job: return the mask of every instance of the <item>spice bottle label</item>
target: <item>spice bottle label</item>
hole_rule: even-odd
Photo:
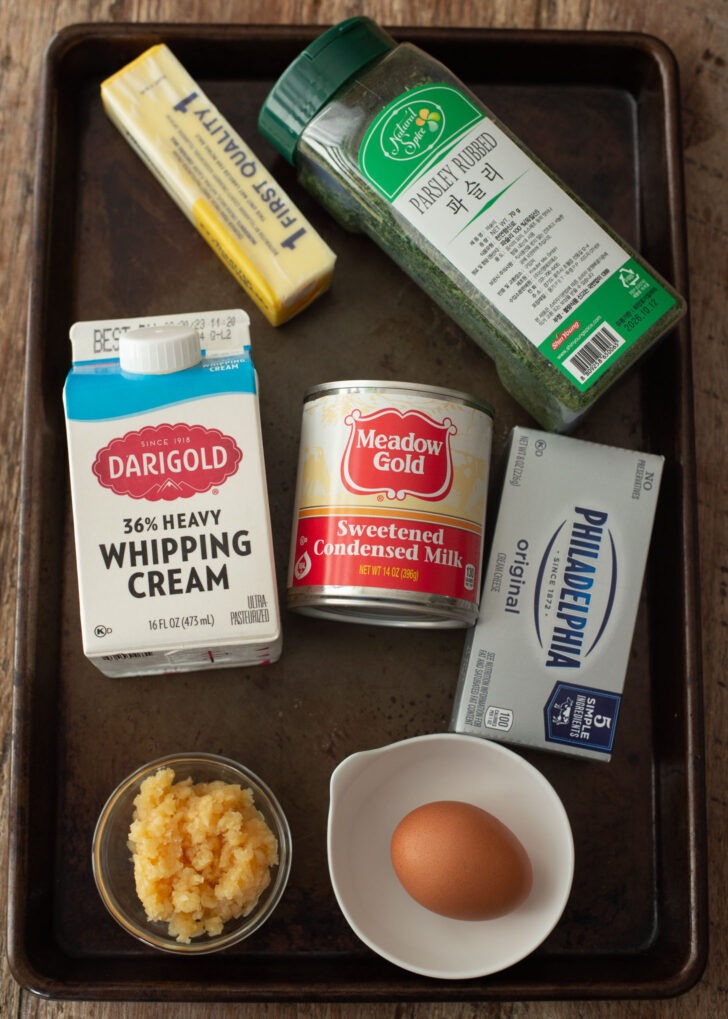
[[[466,95],[450,85],[432,84],[412,89],[388,104],[371,124],[360,146],[359,167],[366,179],[390,202],[404,222],[423,236],[438,251],[580,391],[586,391],[616,360],[676,303],[675,298],[608,233],[492,119]]]

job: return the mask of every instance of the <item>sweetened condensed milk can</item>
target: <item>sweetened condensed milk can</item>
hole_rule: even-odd
[[[315,386],[305,393],[287,593],[288,607],[301,613],[344,621],[397,626],[455,628],[474,624],[478,611],[492,434],[492,409],[484,400],[452,390],[411,383],[368,381],[334,381]]]

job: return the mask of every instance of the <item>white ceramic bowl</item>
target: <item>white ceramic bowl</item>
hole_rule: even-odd
[[[356,935],[375,952],[406,970],[441,979],[470,979],[498,972],[522,960],[542,943],[560,919],[570,893],[574,866],[573,838],[567,814],[553,787],[539,771],[519,755],[500,744],[473,736],[445,733],[417,737],[350,756],[337,767],[331,778],[328,836],[329,869],[334,892],[344,915]],[[401,886],[390,860],[390,842],[393,831],[404,815],[419,805],[443,798],[470,802],[494,814],[516,834],[529,854],[533,870],[533,890],[520,908],[503,917],[486,921],[463,921],[444,918],[417,904]]]

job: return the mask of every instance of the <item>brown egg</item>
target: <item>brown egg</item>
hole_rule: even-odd
[[[397,825],[391,840],[391,860],[399,881],[412,898],[431,911],[450,918],[462,920],[480,920],[493,919],[509,913],[526,900],[532,887],[532,866],[525,849],[511,830],[489,812],[469,803],[445,800],[427,803],[408,813]]]

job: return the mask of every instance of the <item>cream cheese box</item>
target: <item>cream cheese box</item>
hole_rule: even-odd
[[[486,571],[478,621],[466,640],[450,726],[453,731],[604,761],[611,759],[664,461],[664,457],[612,447],[517,426],[512,432],[506,460],[502,494]]]

